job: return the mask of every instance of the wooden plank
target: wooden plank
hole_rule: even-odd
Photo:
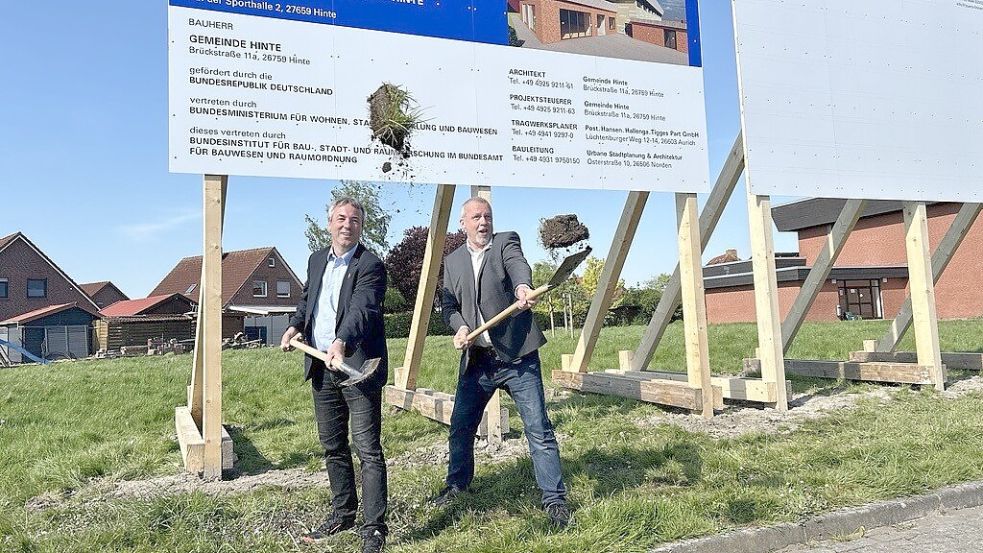
[[[204,296],[205,266],[203,262],[198,285],[199,298],[198,303],[198,311],[195,322],[195,339],[191,380],[188,387],[188,403],[191,413],[199,428],[202,428],[203,420],[203,403],[204,397],[203,384],[204,342],[204,329],[202,325],[202,307],[204,303]],[[225,210],[227,190],[227,176],[205,175],[205,187],[209,187],[209,181],[218,181],[221,191],[221,213],[218,223],[220,236],[224,229]],[[127,345],[124,337],[120,345]]]
[[[222,213],[228,180],[227,176],[206,175],[204,181],[204,203],[203,292],[203,305],[198,308],[203,317],[202,324],[203,335],[202,348],[202,412],[201,431],[204,442],[203,457],[203,477],[207,479],[220,479],[223,463],[222,447],[222,367],[221,363],[222,317]]]
[[[862,213],[866,205],[866,200],[854,200],[846,202],[837,220],[828,234],[823,248],[817,256],[810,271],[797,296],[790,311],[782,325],[782,342],[783,352],[787,353],[802,324],[824,285],[827,281],[837,259]]]
[[[775,402],[775,395],[774,384],[755,378],[712,376],[711,381],[712,386],[721,388],[723,399],[737,400],[770,404]],[[680,381],[688,381],[687,374],[659,371],[606,371],[630,377],[649,379],[656,379]],[[786,381],[786,392],[789,397],[792,393],[791,382]]]
[[[631,191],[628,196],[598,283],[598,287],[590,306],[569,370],[583,373],[587,372],[605,317],[612,302],[614,293],[625,261],[632,244],[636,230],[649,195],[649,191]]]
[[[701,252],[704,250],[722,214],[734,191],[744,169],[744,148],[742,134],[739,133],[700,215],[700,234]],[[631,370],[642,370],[649,366],[655,351],[676,310],[681,302],[680,274],[678,263],[665,289],[655,311],[632,358]]]
[[[931,367],[922,365],[901,363],[863,363],[817,360],[800,360],[786,359],[786,371],[790,374],[809,377],[892,383],[925,385],[934,383]]]
[[[490,444],[496,445],[501,444],[507,431],[503,428],[500,417],[495,417],[491,414],[501,412],[503,409],[501,403],[501,391],[496,389],[486,406],[485,412],[482,420],[486,422],[487,426],[487,438]],[[492,195],[490,186],[471,185],[471,198],[482,198],[491,203]],[[507,414],[505,418],[507,424]]]
[[[410,390],[416,388],[420,364],[434,302],[448,224],[456,187],[452,185],[438,185],[429,230],[412,322],[405,355],[403,367],[396,369],[396,385],[401,388]]]
[[[441,423],[449,426],[454,405],[454,395],[424,389],[412,390],[402,389],[392,385],[384,387],[384,395],[386,403],[403,410],[416,412],[427,418]],[[499,408],[499,425],[502,433],[508,433],[510,429],[508,409]],[[486,409],[479,426],[478,435],[484,438],[488,438],[488,409]]]
[[[749,183],[747,189],[747,198],[752,254],[752,268],[754,276],[754,291],[759,352],[762,363],[762,379],[767,382],[776,383],[776,401],[774,407],[780,411],[786,411],[788,407],[788,400],[785,383],[784,354],[782,346],[782,332],[781,328],[773,235],[773,223],[769,197],[753,195]]]
[[[655,379],[645,380],[607,373],[579,373],[568,371],[554,370],[552,374],[553,382],[562,387],[583,392],[611,395],[657,404],[682,408],[701,413],[703,409],[702,390],[685,382]],[[717,387],[713,387],[715,407],[723,409],[722,391]]]
[[[933,281],[938,282],[960,245],[975,223],[983,209],[983,204],[975,203],[965,203],[960,209],[946,233],[936,248],[932,256],[932,265]],[[912,322],[912,302],[909,294],[887,332],[874,346],[874,351],[890,352],[896,349]]]
[[[850,362],[880,362],[903,363],[917,363],[917,352],[910,352],[855,351],[850,353]],[[983,354],[979,353],[957,352],[941,352],[942,363],[949,369],[977,371],[983,371]]]
[[[932,367],[933,380],[938,391],[945,390],[945,376],[941,358],[941,351],[939,343],[938,326],[933,276],[932,271],[926,206],[924,202],[904,202],[903,207],[905,226],[905,239],[909,277],[909,288],[912,301],[913,324],[919,364]]]
[[[707,315],[701,258],[702,250],[700,238],[697,198],[696,194],[684,193],[675,194],[677,214],[680,283],[684,316],[684,340],[688,379],[689,385],[702,388],[702,415],[706,418],[713,418],[713,401],[707,332]]]
[[[631,370],[631,366],[634,352],[630,350],[619,350],[618,354],[619,360],[619,368],[622,370]]]
[[[180,406],[175,409],[175,422],[178,441],[186,471],[195,474],[201,474],[204,470],[204,452],[205,442],[200,433],[188,407]],[[234,467],[235,456],[233,450],[234,444],[227,430],[223,427],[221,437],[222,461],[222,470],[230,470]]]

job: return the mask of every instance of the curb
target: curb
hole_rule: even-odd
[[[717,553],[723,551],[730,553],[768,553],[789,547],[851,534],[862,528],[873,528],[899,524],[941,512],[983,506],[983,482],[973,482],[943,489],[923,495],[871,504],[866,506],[838,511],[798,523],[787,523],[769,527],[743,529],[712,536],[673,543],[655,549],[650,553]]]

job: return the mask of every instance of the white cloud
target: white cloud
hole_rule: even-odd
[[[187,207],[175,212],[159,215],[159,220],[122,225],[117,227],[117,231],[124,235],[127,239],[138,242],[150,241],[170,231],[193,221],[200,221],[202,216],[200,209]]]

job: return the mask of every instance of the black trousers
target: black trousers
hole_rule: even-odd
[[[351,441],[360,460],[364,517],[363,533],[369,536],[374,530],[386,535],[388,530],[385,522],[388,500],[386,464],[381,444],[381,417],[382,389],[377,383],[365,382],[356,386],[344,387],[339,385],[345,376],[325,369],[322,361],[315,361],[320,367],[313,367],[312,382],[314,409],[320,443],[325,452],[326,467],[333,495],[332,504],[335,511],[342,516],[354,520],[358,505],[353,459],[349,443],[349,422],[351,430]]]

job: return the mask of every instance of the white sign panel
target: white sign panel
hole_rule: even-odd
[[[474,0],[450,7],[431,1],[352,0],[327,2],[333,10],[258,2],[214,2],[203,0],[171,0],[169,11],[169,74],[170,168],[173,172],[332,179],[549,187],[706,192],[708,176],[704,98],[697,28],[682,20],[621,18],[616,4],[601,0],[577,0],[588,17],[580,18],[554,0]],[[409,94],[401,112],[416,118],[404,141],[381,140],[376,119],[385,110],[369,101],[378,92],[390,100],[394,91]],[[461,37],[454,36],[453,14],[442,13],[460,8],[467,23]],[[482,2],[500,6],[483,24],[475,6]],[[287,7],[304,21],[280,18]],[[383,19],[375,30],[364,10]],[[696,13],[694,2],[679,13]],[[412,29],[386,27],[396,21]],[[394,18],[395,10],[416,10]]]
[[[831,197],[983,202],[983,0],[802,0],[778,2],[771,0],[733,0],[749,182],[755,194]]]

